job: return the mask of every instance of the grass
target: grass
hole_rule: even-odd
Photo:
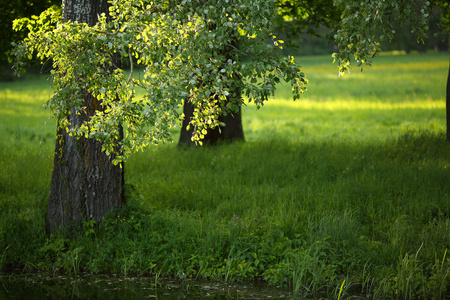
[[[332,64],[332,57],[307,57],[298,59],[298,63],[303,66],[310,82],[304,98],[297,102],[290,101],[290,89],[286,87],[279,91],[275,100],[267,104],[264,109],[254,114],[255,108],[251,106],[247,107],[244,122],[245,133],[249,140],[281,135],[291,139],[327,139],[333,137],[356,139],[383,140],[406,130],[419,130],[422,125],[433,131],[439,131],[440,118],[445,116],[445,80],[448,69],[447,54],[431,55],[416,55],[384,56],[376,58],[374,66],[367,68],[362,73],[358,70],[339,78],[336,66]]]
[[[427,298],[444,299],[450,293],[450,262],[447,250],[450,246],[450,144],[445,142],[445,81],[448,69],[448,54],[433,53],[425,55],[384,56],[377,59],[373,67],[338,78],[336,69],[329,57],[298,57],[311,83],[304,98],[296,102],[289,101],[289,87],[282,86],[276,98],[259,111],[250,105],[245,108],[243,122],[247,142],[209,148],[179,149],[173,144],[154,147],[132,157],[127,164],[126,185],[128,204],[119,212],[112,214],[95,230],[96,224],[86,222],[80,235],[71,240],[62,233],[49,237],[44,235],[44,220],[51,175],[52,162],[48,157],[54,146],[54,121],[47,122],[48,113],[41,108],[50,92],[44,77],[32,77],[12,83],[0,83],[0,234],[1,267],[15,266],[76,273],[80,271],[164,276],[235,281],[264,281],[289,288],[299,296],[347,298],[351,295],[379,298]]]

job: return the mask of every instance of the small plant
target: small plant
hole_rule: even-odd
[[[450,284],[450,261],[447,257],[446,259],[447,249],[446,249],[443,256],[442,260],[438,259],[437,255],[435,255],[435,263],[431,271],[431,275],[428,281],[427,288],[430,292],[432,297],[436,299],[443,299],[446,295],[447,289]]]
[[[369,264],[369,261],[367,261],[364,266],[362,275],[361,276],[361,293],[364,294],[370,294],[372,291],[374,282],[374,278],[371,277],[371,271],[370,273],[371,264]]]
[[[64,268],[67,273],[72,274],[78,275],[79,271],[80,273],[81,256],[80,254],[83,249],[82,247],[78,247],[74,249],[67,252],[67,253],[63,254],[64,259],[65,257]]]
[[[98,225],[96,221],[94,220],[87,220],[83,221],[83,228],[85,237],[90,238],[95,238],[96,229]]]
[[[121,260],[121,272],[125,277],[129,275],[130,270],[135,266],[135,262],[134,253],[130,254],[132,255],[126,256],[124,255],[122,259]]]
[[[417,297],[421,291],[422,295],[425,292],[420,290],[425,288],[425,277],[423,273],[423,268],[422,268],[418,259],[418,255],[421,248],[419,248],[415,255],[411,255],[407,254],[401,259],[398,265],[398,270],[397,275],[394,280],[396,281],[397,290],[397,294],[399,298],[408,299],[412,299]]]
[[[5,247],[5,248],[0,258],[0,270],[4,269],[3,268],[6,255],[6,251],[8,250],[9,246]]]
[[[297,255],[294,269],[292,272],[292,278],[293,290],[295,294],[303,294],[304,296],[317,293],[322,288],[333,282],[336,276],[334,266],[329,264],[328,262],[321,257],[321,247],[318,243],[309,249],[303,251],[301,255]]]
[[[67,249],[70,242],[70,240],[66,238],[65,238],[63,234],[58,234],[60,235],[52,235],[48,238],[47,239],[45,245],[39,250],[42,254],[50,256],[50,257],[55,256],[59,256],[59,254],[65,252]]]
[[[342,293],[344,289],[344,285],[346,281],[346,280],[345,278],[340,286],[338,295],[337,299],[340,300]]]

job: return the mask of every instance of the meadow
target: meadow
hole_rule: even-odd
[[[125,276],[146,276],[203,279],[232,282],[264,282],[291,290],[298,297],[333,298],[346,297],[444,299],[450,295],[450,171],[450,143],[445,141],[445,87],[448,69],[448,53],[388,55],[376,58],[373,65],[340,77],[329,56],[297,57],[310,82],[304,97],[293,103],[288,86],[282,85],[274,98],[257,111],[251,103],[244,107],[243,120],[246,142],[184,149],[177,147],[178,129],[174,129],[174,143],[152,147],[131,157],[125,166],[127,203],[121,210],[110,214],[100,225],[88,220],[75,238],[63,233],[47,237],[43,229],[52,169],[51,157],[55,141],[55,122],[42,106],[52,93],[46,75],[28,75],[27,79],[0,83],[0,266],[2,270],[19,267],[26,271],[41,270],[70,273],[119,273]]]

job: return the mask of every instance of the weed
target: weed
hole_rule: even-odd
[[[135,262],[134,255],[133,252],[130,256],[123,254],[123,258],[121,260],[121,273],[126,277],[128,276],[131,269],[135,267]]]
[[[394,279],[396,282],[396,292],[399,298],[404,299],[413,299],[419,297],[417,296],[425,292],[420,290],[424,288],[424,282],[425,278],[423,273],[423,269],[420,265],[418,258],[419,249],[415,255],[411,255],[407,254],[401,259],[398,265],[398,270],[397,275]]]
[[[337,299],[340,300],[341,296],[344,295],[345,295],[345,291],[343,294],[344,288],[346,286],[344,286],[347,279],[344,279],[341,285],[340,286],[338,295]]]
[[[66,261],[64,265],[64,270],[70,274],[73,274],[77,275],[80,271],[80,267],[81,261],[80,252],[81,252],[83,248],[82,247],[78,247],[69,251],[64,255],[63,255]]]
[[[5,264],[4,262],[5,260],[5,256],[7,249],[8,251],[9,246],[8,246],[6,247],[5,247],[2,254],[0,258],[0,270],[2,270]]]
[[[98,225],[96,221],[94,220],[84,220],[82,224],[85,237],[90,238],[95,238],[96,229]]]
[[[430,291],[430,298],[438,299],[442,299],[447,295],[446,293],[449,285],[450,279],[450,259],[446,258],[447,250],[446,248],[441,261],[436,254],[435,259],[435,263],[432,268],[431,273],[429,280],[427,284],[427,291]]]

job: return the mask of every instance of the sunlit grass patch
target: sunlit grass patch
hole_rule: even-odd
[[[437,132],[444,130],[445,106],[445,88],[448,69],[448,57],[444,54],[422,55],[409,55],[389,56],[377,58],[373,67],[364,68],[363,72],[357,71],[338,78],[337,67],[330,63],[330,58],[301,57],[297,59],[299,64],[304,65],[303,69],[309,80],[308,89],[301,99],[293,102],[288,85],[282,85],[277,92],[275,98],[264,105],[258,112],[251,103],[244,107],[244,128],[246,137],[251,140],[263,137],[288,136],[292,139],[303,140],[339,139],[364,140],[395,138],[406,130],[430,130]]]
[[[364,67],[362,72],[356,66],[351,73],[338,78],[337,66],[330,63],[331,59],[324,57],[314,60],[314,57],[297,58],[297,62],[301,65],[310,83],[303,99],[323,100],[332,99],[349,99],[353,97],[360,98],[377,98],[382,101],[391,102],[421,99],[429,99],[443,101],[445,94],[446,77],[448,72],[448,55],[444,53],[429,55],[414,54],[410,55],[377,57],[371,67]],[[289,88],[285,87],[277,92],[276,98],[291,99]]]
[[[50,119],[50,112],[44,108],[44,105],[51,95],[51,89],[46,76],[38,76],[30,75],[30,78],[13,82],[0,82],[0,128],[3,128],[2,133],[14,131],[31,131],[36,135],[42,135],[44,128],[52,130],[55,126],[56,121]],[[47,121],[49,125],[44,127]]]
[[[301,141],[314,140],[318,141],[331,139],[338,140],[343,138],[348,140],[366,142],[377,140],[383,140],[395,138],[408,130],[441,132],[445,129],[445,125],[442,121],[445,117],[445,103],[436,101],[422,101],[397,103],[361,100],[333,100],[321,102],[306,100],[295,102],[285,101],[274,101],[258,112],[249,112],[250,108],[245,109],[244,125],[246,129],[245,134],[249,140],[282,136]]]
[[[268,103],[266,107],[276,107],[288,109],[305,109],[325,111],[341,110],[348,111],[371,110],[384,110],[388,111],[390,110],[413,109],[423,110],[432,109],[445,109],[445,101],[433,101],[426,99],[419,101],[390,102],[382,101],[375,99],[373,101],[362,99],[338,99],[326,101],[317,101],[306,99],[296,102],[286,99],[273,99],[275,100]]]

